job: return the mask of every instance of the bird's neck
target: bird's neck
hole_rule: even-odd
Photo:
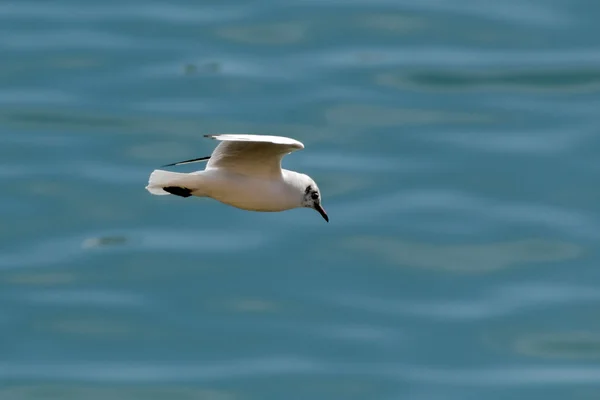
[[[305,175],[298,173],[298,172],[282,169],[282,173],[283,179],[287,188],[287,192],[290,197],[290,201],[297,202],[298,203],[298,207],[302,206],[302,195],[304,191],[306,186],[305,181],[306,180]]]
[[[303,178],[303,174],[294,171],[283,169],[282,170],[282,175],[285,182],[295,187],[300,187],[302,186]]]

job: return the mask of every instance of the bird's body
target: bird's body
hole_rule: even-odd
[[[226,135],[207,136],[222,141],[211,156],[172,164],[167,166],[180,165],[195,162],[208,161],[205,170],[188,173],[178,173],[161,170],[152,171],[146,189],[151,193],[157,195],[167,195],[208,197],[237,208],[252,211],[271,212],[282,211],[302,207],[315,208],[328,222],[328,217],[320,203],[321,199],[317,184],[307,175],[281,168],[281,158],[292,151],[304,148],[303,144],[293,139],[275,136],[249,135]]]
[[[209,197],[226,204],[242,209],[252,211],[282,211],[298,207],[298,200],[296,194],[298,188],[294,184],[300,174],[292,171],[282,170],[282,177],[276,180],[250,176],[219,169],[208,169],[178,176],[180,185],[185,185],[185,188],[190,190],[190,196]],[[173,181],[165,182],[165,185],[177,185],[178,180],[174,180],[174,173],[158,170],[152,174],[158,173]],[[173,194],[168,192],[153,194]],[[151,174],[151,182],[153,177]]]

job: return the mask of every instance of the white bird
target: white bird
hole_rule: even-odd
[[[315,181],[307,175],[281,168],[282,157],[290,153],[304,148],[303,143],[290,138],[275,136],[244,134],[220,134],[203,136],[221,141],[210,156],[168,164],[162,167],[174,166],[197,162],[208,161],[204,170],[188,173],[178,173],[155,169],[151,174],[146,189],[154,195],[166,195],[208,197],[237,208],[252,211],[272,212],[304,207],[315,209],[329,223],[329,218],[321,204],[321,194]]]

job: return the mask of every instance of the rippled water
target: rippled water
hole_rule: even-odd
[[[518,1],[495,2],[426,0],[227,2],[107,0],[102,2],[32,0],[0,3],[0,184],[0,389],[1,399],[447,399],[597,399],[600,382],[600,300],[598,175],[600,86],[599,3],[590,0]],[[307,172],[318,181],[332,223],[326,224],[316,212],[304,209],[271,214],[245,212],[208,200],[150,196],[144,189],[149,172],[165,163],[210,154],[215,143],[201,137],[209,132],[256,132],[291,136],[304,142],[306,149],[286,158],[285,167]]]

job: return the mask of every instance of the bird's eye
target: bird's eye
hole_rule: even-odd
[[[319,194],[317,192],[313,192],[311,196],[313,200],[317,200],[319,198]]]

